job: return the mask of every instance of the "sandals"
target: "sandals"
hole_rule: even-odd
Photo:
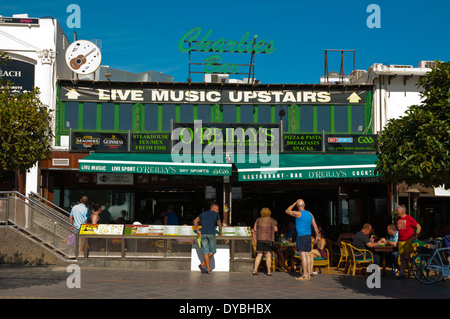
[[[204,269],[200,263],[198,266],[198,267],[202,273],[206,273],[204,274],[208,273],[207,270]]]
[[[297,280],[302,281],[308,281],[312,279],[309,277],[305,277],[301,276],[303,277],[294,278]]]
[[[267,273],[267,276],[272,276],[272,273]]]
[[[258,273],[257,272],[253,272],[252,275],[258,275]]]

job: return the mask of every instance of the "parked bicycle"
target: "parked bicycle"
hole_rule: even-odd
[[[417,247],[417,253],[413,258],[412,263],[412,271],[415,278],[420,282],[424,284],[432,284],[443,279],[446,280],[449,275],[450,277],[450,246],[447,242],[448,239],[444,240],[441,237],[428,242],[430,248],[426,247]]]

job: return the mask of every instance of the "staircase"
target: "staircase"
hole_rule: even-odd
[[[69,213],[38,195],[32,192],[29,197],[14,191],[0,192],[0,226],[13,228],[40,246],[55,254],[59,258],[69,262],[76,261],[78,249],[78,234],[72,230],[72,226],[69,222]],[[68,241],[69,237],[73,240]]]

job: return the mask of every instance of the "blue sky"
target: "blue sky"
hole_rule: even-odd
[[[324,72],[324,49],[356,50],[356,69],[366,69],[374,63],[418,65],[420,60],[450,60],[450,50],[448,14],[450,10],[450,2],[442,0],[350,0],[346,1],[326,0],[320,1],[286,0],[282,1],[246,0],[208,1],[204,0],[138,1],[133,0],[123,1],[112,0],[108,1],[35,1],[23,0],[14,2],[2,0],[0,4],[0,15],[7,16],[26,12],[31,17],[51,16],[58,20],[70,41],[74,41],[74,31],[78,38],[87,40],[100,39],[102,43],[103,65],[136,73],[153,70],[174,76],[176,82],[184,82],[188,77],[188,54],[180,52],[177,47],[179,39],[189,30],[195,27],[202,27],[202,37],[209,29],[214,30],[208,40],[240,40],[244,33],[249,32],[251,37],[256,34],[259,40],[274,41],[277,48],[272,54],[256,54],[256,78],[263,83],[318,83]],[[72,12],[66,12],[69,4],[77,4],[81,10],[81,28],[69,28],[67,21]],[[377,4],[380,9],[381,28],[368,28],[367,19],[374,12],[366,12],[369,4]],[[225,63],[250,63],[250,54],[224,54],[222,58]],[[329,70],[339,71],[340,54],[331,53],[329,59]],[[211,53],[193,53],[193,62],[202,62]],[[345,54],[346,74],[352,69],[352,55]],[[195,75],[192,80],[201,81],[200,75]],[[236,74],[237,79],[245,76]]]

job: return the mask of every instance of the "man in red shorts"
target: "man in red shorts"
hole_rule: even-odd
[[[407,266],[411,259],[411,255],[414,250],[413,245],[413,241],[417,239],[421,231],[421,227],[414,218],[406,214],[406,209],[404,205],[398,205],[397,210],[398,216],[399,218],[397,222],[398,234],[398,247],[400,258],[401,264],[399,274],[397,278],[400,279],[406,278],[405,273],[406,266]]]

